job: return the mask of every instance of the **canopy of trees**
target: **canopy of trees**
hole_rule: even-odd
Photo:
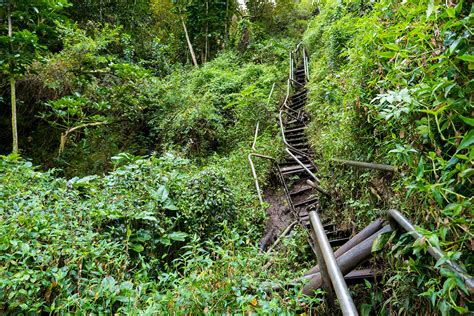
[[[236,0],[0,0],[0,313],[5,314],[260,314],[335,314],[325,302],[325,294],[319,290],[313,298],[301,295],[301,286],[285,287],[286,281],[297,278],[316,263],[305,228],[297,227],[270,252],[260,253],[258,243],[268,225],[267,214],[282,193],[269,162],[257,161],[256,171],[268,202],[260,206],[248,161],[258,123],[257,151],[281,161],[285,154],[278,123],[278,109],[286,95],[290,53],[301,41],[310,57],[307,105],[308,121],[307,135],[314,152],[322,187],[331,192],[331,203],[324,203],[322,215],[355,232],[393,207],[410,217],[423,237],[416,240],[390,233],[378,239],[369,264],[384,271],[380,282],[360,284],[350,287],[362,314],[464,314],[472,312],[474,302],[466,286],[456,275],[441,267],[448,260],[456,260],[469,274],[473,274],[473,94],[474,48],[472,34],[473,7],[469,1],[397,0],[299,0],[247,0],[244,7]],[[333,157],[395,165],[400,172],[391,175],[335,165]],[[437,262],[425,254],[429,244],[446,250],[446,255]]]

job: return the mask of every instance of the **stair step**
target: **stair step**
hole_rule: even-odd
[[[327,223],[329,224],[324,224],[323,227],[325,231],[334,231],[336,227],[336,224],[334,223]]]
[[[302,169],[302,166],[299,164],[293,164],[293,165],[282,167],[284,168],[280,168],[281,172],[284,173],[290,171],[292,171],[298,169]],[[313,166],[310,164],[304,164],[306,168],[310,168]]]
[[[306,90],[301,90],[303,91],[294,94],[290,96],[291,101],[292,100],[296,100],[300,99],[307,98],[308,94],[307,96]]]
[[[298,154],[295,154],[295,157],[299,160],[303,162],[304,162],[304,159],[308,159],[306,158],[308,157],[304,156]],[[288,161],[292,161],[295,162],[294,158],[291,156],[288,155],[283,158]]]
[[[306,170],[298,164],[293,166],[284,168],[285,169],[280,169],[283,176],[288,175],[304,172],[306,172]],[[305,164],[305,167],[309,169],[310,170],[315,170],[314,166],[310,164]]]
[[[326,231],[326,235],[328,238],[332,238],[337,239],[338,236],[344,235],[344,231],[336,230],[328,230],[330,231]]]
[[[289,142],[290,145],[296,148],[305,148],[309,147],[309,144],[306,142]]]
[[[347,242],[350,238],[348,237],[344,237],[342,238],[334,239],[329,241],[331,245],[332,246],[340,246]]]
[[[297,163],[294,159],[292,159],[287,161],[281,162],[278,164],[280,168],[280,169],[286,167],[294,165]],[[303,159],[298,159],[304,164],[308,164],[309,162],[310,161],[306,158],[301,158]]]
[[[284,132],[286,133],[284,134],[288,133],[292,133],[302,131],[304,130],[306,126],[303,126],[305,125],[299,127],[288,129],[287,128]]]
[[[295,119],[291,120],[285,123],[285,125],[289,125],[297,123],[301,123],[301,120],[300,120]]]
[[[291,96],[295,96],[306,95],[307,93],[307,89],[305,89],[303,90],[295,93]]]
[[[354,284],[363,283],[366,281],[373,282],[382,278],[383,274],[379,269],[379,271],[370,269],[364,269],[360,270],[354,270],[344,276],[344,280],[345,279],[347,284],[350,285]]]
[[[296,191],[292,192],[290,192],[290,196],[295,196],[308,192],[312,191],[314,189],[310,186],[306,186],[308,187],[304,187]]]
[[[290,98],[291,101],[294,101],[307,100],[307,94],[298,94],[296,95],[292,95]]]
[[[297,137],[287,137],[287,141],[291,144],[292,143],[296,143],[307,142],[308,140],[308,139],[304,134],[303,136]]]
[[[298,110],[306,105],[306,103],[304,102],[300,102],[295,104],[290,104],[290,108],[294,110]]]
[[[305,137],[306,139],[306,135],[304,131],[301,131],[301,132],[290,134],[292,135],[287,135],[286,139],[295,139]]]
[[[295,204],[294,205],[295,208],[303,206],[305,206],[317,203],[319,200],[319,198],[318,197],[314,197],[303,201],[299,202]]]

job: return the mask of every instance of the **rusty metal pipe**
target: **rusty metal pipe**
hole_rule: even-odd
[[[378,219],[373,222],[366,227],[361,231],[340,247],[334,252],[335,257],[337,258],[343,254],[375,233],[382,228],[384,221],[383,219]],[[304,274],[308,276],[319,272],[319,265],[317,265]],[[307,278],[306,276],[302,278]]]
[[[399,168],[390,165],[378,164],[370,163],[355,161],[333,158],[332,160],[346,165],[356,167],[386,171],[391,172],[397,172]]]
[[[462,279],[470,293],[474,292],[474,279],[456,263],[448,259],[442,266],[448,269],[454,273],[460,278]],[[410,233],[414,239],[422,238],[422,234],[418,233],[412,223],[397,210],[389,210],[388,215],[400,226],[406,231]],[[428,248],[428,252],[434,259],[438,260],[446,256],[440,248],[429,245]]]
[[[322,251],[318,241],[317,235],[315,229],[310,231],[311,238],[313,242],[310,244],[313,248],[313,252],[316,254],[317,260],[320,264],[321,274],[320,272],[321,281],[321,285],[323,289],[326,293],[327,299],[330,307],[334,307],[334,292],[331,279],[326,262],[325,256]]]
[[[320,181],[314,174],[314,173],[309,170],[288,148],[285,148],[286,152],[307,172],[315,181],[319,183]],[[313,182],[312,186],[321,193],[327,196],[331,196],[326,191],[316,184],[314,183]]]
[[[263,206],[263,199],[261,194],[261,190],[259,185],[258,178],[254,164],[252,160],[252,157],[258,157],[271,160],[274,164],[277,161],[273,158],[269,156],[262,155],[254,153],[250,153],[248,156],[248,160],[251,167],[252,174],[254,179],[257,192],[261,206],[262,208]]]
[[[321,253],[324,264],[326,267],[327,272],[323,270],[323,264],[320,263],[322,279],[325,279],[328,274],[333,288],[333,289],[338,299],[343,315],[358,315],[357,310],[350,294],[342,273],[338,265],[332,249],[330,245],[319,216],[315,210],[309,212],[309,216],[312,228],[316,237],[316,245]]]
[[[365,240],[342,255],[336,259],[338,267],[343,275],[345,275],[354,269],[358,265],[370,257],[373,243],[377,236],[383,233],[389,232],[392,230],[390,225],[386,225],[381,229]],[[321,287],[321,278],[318,272],[303,288],[302,294],[313,296],[315,290]]]

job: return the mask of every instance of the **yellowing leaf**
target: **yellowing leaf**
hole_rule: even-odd
[[[253,298],[251,302],[250,301],[251,305],[256,306],[257,306],[258,302],[256,298]]]

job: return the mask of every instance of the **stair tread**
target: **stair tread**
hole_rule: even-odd
[[[288,129],[285,130],[285,133],[290,133],[298,131],[302,131],[307,127],[305,126],[301,126],[299,127]]]
[[[299,190],[292,192],[290,192],[290,195],[299,195],[299,194],[313,190],[313,188],[309,186],[305,186],[307,187],[300,188]],[[297,214],[301,216],[301,212],[300,214]],[[306,213],[306,217],[307,215],[309,213]]]
[[[319,198],[317,197],[314,197],[307,199],[303,201],[296,203],[294,205],[295,208],[298,207],[310,204],[313,204],[319,201]]]
[[[283,167],[285,168],[280,168],[281,172],[285,172],[294,170],[299,169],[303,169],[301,165],[299,164],[294,164],[294,165]],[[310,164],[303,164],[309,169],[314,167]]]
[[[294,142],[290,142],[288,143],[294,147],[299,147],[303,146],[305,147],[309,147],[309,144],[306,142],[301,142],[297,143],[293,141]]]

